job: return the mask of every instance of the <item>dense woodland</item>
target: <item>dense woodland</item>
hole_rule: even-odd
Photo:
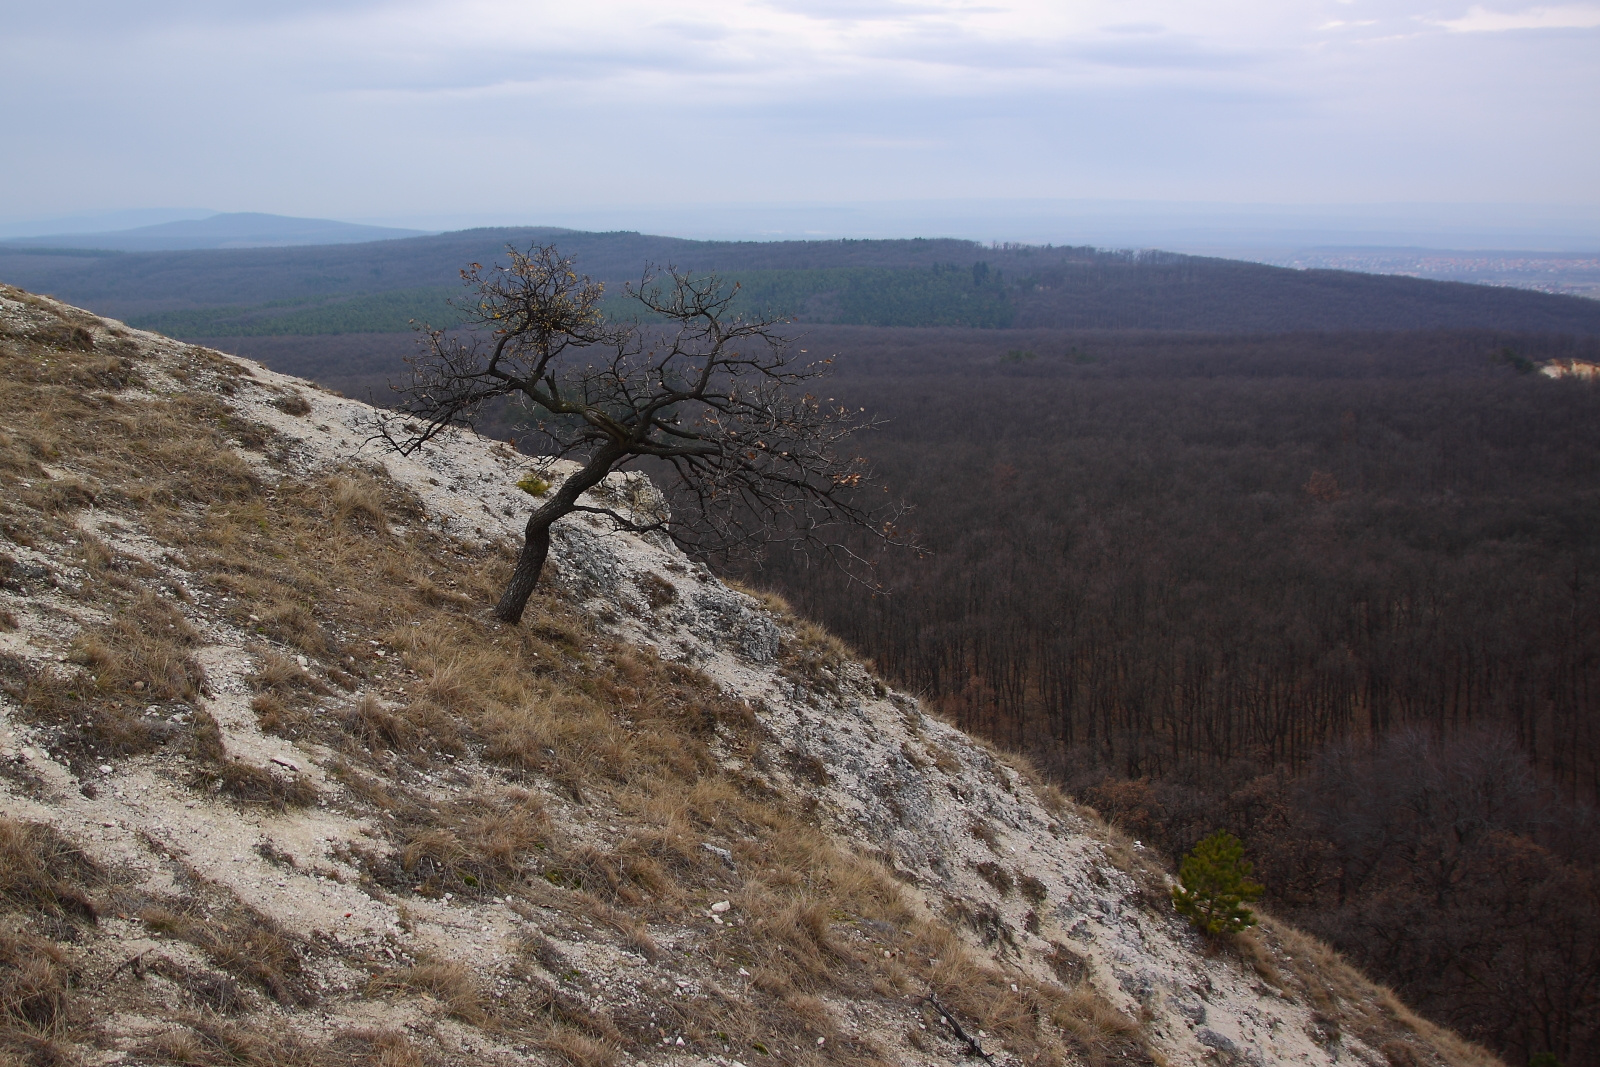
[[[803,322],[901,327],[937,326],[1254,331],[1471,327],[1600,335],[1600,302],[1530,291],[1328,270],[1303,270],[1160,252],[1108,251],[1082,247],[994,246],[951,240],[744,242],[689,241],[630,233],[590,233],[530,228],[469,231],[356,245],[93,254],[80,250],[28,250],[0,245],[0,278],[139,325],[188,338],[403,332],[413,318],[446,328],[461,320],[447,302],[462,293],[458,271],[466,262],[494,262],[508,247],[555,241],[615,297],[651,263],[719,273],[743,284],[743,307],[792,315]],[[610,310],[630,311],[619,298]]]
[[[1600,386],[1529,373],[1546,359],[1600,360],[1600,303],[1505,290],[1076,249],[978,249],[963,242],[839,242],[716,246],[616,234],[580,236],[576,249],[599,277],[625,277],[645,257],[740,274],[748,306],[793,311],[809,354],[838,356],[827,394],[890,420],[860,444],[885,480],[914,505],[913,526],[928,551],[881,557],[876,592],[795,557],[724,564],[746,580],[781,591],[959,724],[1030,755],[1050,777],[1174,858],[1218,827],[1240,835],[1269,890],[1266,906],[1327,938],[1426,1012],[1497,1049],[1516,1065],[1547,1052],[1569,1067],[1600,1067],[1600,554]],[[60,284],[39,286],[107,313],[161,316],[172,330],[382,404],[415,342],[394,316],[443,305],[448,268],[493,255],[505,232],[404,240],[362,265],[359,246],[98,257],[0,255],[0,274],[26,259]],[[509,411],[491,411],[480,428],[496,437],[522,436]]]
[[[1565,1064],[1600,1064],[1600,847],[1592,814],[1600,786],[1600,387],[1515,372],[1506,347],[1526,359],[1600,358],[1595,342],[1471,332],[1253,337],[855,332],[814,335],[811,342],[848,351],[832,389],[894,421],[865,447],[882,474],[918,506],[914,523],[929,554],[884,557],[876,597],[827,569],[774,558],[749,577],[776,587],[963,725],[1028,754],[1072,791],[1174,856],[1219,826],[1244,838],[1270,891],[1268,906],[1325,936],[1425,1009],[1519,1061],[1550,1050]]]

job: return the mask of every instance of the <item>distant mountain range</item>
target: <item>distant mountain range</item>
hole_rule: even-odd
[[[298,218],[262,213],[219,213],[203,219],[189,219],[103,232],[51,234],[8,238],[0,244],[32,248],[77,249],[135,252],[260,248],[359,243],[424,235],[425,231],[371,226],[321,219]]]

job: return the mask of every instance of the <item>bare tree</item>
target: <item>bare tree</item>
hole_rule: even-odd
[[[847,529],[864,529],[881,541],[896,542],[896,507],[872,489],[867,462],[838,451],[846,437],[872,423],[857,411],[803,391],[832,360],[801,363],[776,317],[743,318],[732,308],[738,286],[672,269],[624,288],[640,311],[631,321],[609,321],[600,309],[602,285],[579,275],[552,245],[509,252],[509,265],[472,265],[461,274],[472,295],[464,330],[448,332],[424,327],[423,353],[409,360],[413,375],[383,436],[396,450],[409,454],[451,425],[469,425],[486,402],[510,397],[525,409],[552,456],[575,458],[580,465],[529,518],[519,562],[494,612],[504,622],[518,623],[547,558],[552,523],[576,511],[603,514],[625,530],[662,530],[686,548],[717,552],[779,539],[799,550],[818,549],[844,563],[864,562],[842,542]],[[579,500],[612,472],[637,463],[651,463],[651,473],[665,479],[672,514],[649,515]]]

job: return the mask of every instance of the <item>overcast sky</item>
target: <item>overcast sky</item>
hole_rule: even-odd
[[[436,225],[459,219],[537,222],[572,213],[700,205],[962,200],[1104,199],[1253,204],[1522,204],[1595,216],[1600,202],[1600,2],[1530,4],[1355,0],[781,0],[684,4],[673,0],[151,0],[0,0],[0,90],[5,100],[0,215],[10,220],[96,210],[180,206]]]

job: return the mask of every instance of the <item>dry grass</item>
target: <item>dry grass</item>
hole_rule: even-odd
[[[139,917],[151,931],[189,943],[202,951],[216,966],[266,992],[274,1001],[284,1005],[306,1005],[313,1000],[297,943],[271,919],[232,899],[208,910],[197,901],[177,902],[169,905],[151,904],[140,911]]]
[[[332,477],[324,483],[332,505],[332,521],[335,529],[343,529],[352,524],[364,524],[367,529],[380,533],[387,532],[388,526],[384,488],[368,473],[359,471]]]
[[[794,621],[797,617],[792,607],[786,599],[776,591],[752,586],[736,580],[725,580],[725,584],[731,588],[755,599],[762,607],[776,618],[786,623]]]
[[[103,881],[103,873],[97,864],[48,825],[0,818],[0,906],[7,910],[96,921],[97,911],[87,890]]]
[[[425,756],[438,753],[460,754],[466,750],[459,721],[444,709],[428,701],[421,701],[393,707],[386,706],[373,694],[369,692],[362,696],[346,714],[344,727],[351,739],[372,752],[394,751],[403,754]]]
[[[303,416],[309,414],[312,409],[310,404],[300,393],[289,393],[280,397],[272,403],[277,409],[293,416]]]
[[[559,1025],[554,1027],[540,1042],[540,1047],[559,1056],[574,1067],[611,1067],[620,1061],[618,1050],[612,1043],[597,1039],[575,1028]]]
[[[375,976],[368,984],[368,993],[379,994],[402,992],[427,995],[439,1003],[445,1014],[472,1025],[483,1026],[489,1022],[489,1012],[486,1003],[487,998],[477,985],[472,972],[465,965],[454,961],[425,959],[414,965],[387,971]]]
[[[790,621],[790,628],[780,649],[779,670],[781,675],[811,690],[836,693],[840,690],[844,667],[851,662],[865,662],[864,658],[849,648],[846,644],[817,624],[802,619]]]
[[[428,958],[409,966],[391,969],[375,975],[366,987],[371,995],[420,996],[434,1003],[436,1012],[508,1039],[531,1044],[558,1055],[576,1067],[607,1067],[618,1062],[619,1031],[605,1018],[592,1014],[582,1003],[537,980],[529,979],[511,994],[491,998],[474,971],[459,962]]]
[[[1349,964],[1330,946],[1257,910],[1260,926],[1240,938],[1240,950],[1248,960],[1266,959],[1275,970],[1287,969],[1287,975],[1280,974],[1280,987],[1304,995],[1327,1026],[1352,1032],[1373,1048],[1386,1049],[1391,1062],[1432,1062],[1425,1049],[1436,1050],[1452,1067],[1504,1067],[1503,1062],[1487,1050],[1413,1013],[1392,991],[1372,981]]]
[[[73,975],[65,953],[52,941],[24,932],[13,932],[0,928],[0,1055],[8,1047],[26,1046],[29,1041],[52,1042],[62,1036],[68,1025]]]
[[[541,825],[523,838],[533,849],[503,849],[501,862],[481,867],[461,830],[442,817],[400,832],[401,852],[412,888],[435,893],[454,883],[456,893],[508,889],[530,860],[558,891],[552,902],[606,924],[624,945],[648,957],[657,954],[648,926],[723,895],[733,899],[744,922],[719,942],[719,950],[762,977],[755,1004],[711,999],[679,1014],[678,1026],[709,1048],[723,1048],[722,1033],[736,1050],[815,1040],[815,995],[898,996],[915,977],[883,956],[880,931],[915,923],[896,882],[876,864],[851,858],[769,795],[721,772],[703,744],[719,723],[741,744],[758,745],[751,709],[728,700],[698,674],[647,656],[608,648],[585,660],[544,639],[560,616],[546,603],[532,632],[486,632],[459,620],[450,626],[428,621],[385,636],[470,734],[483,738],[485,757],[515,772],[542,774],[562,783],[588,803],[615,806],[631,829],[612,844],[566,841]],[[400,747],[406,734],[370,705],[358,713],[368,743]],[[751,842],[735,848],[743,882],[700,844],[708,833],[736,835]],[[544,936],[529,936],[527,951],[558,977],[571,971],[569,962]],[[591,1035],[557,1049],[563,1055],[608,1056],[608,1039]],[[828,1060],[870,1062],[872,1056],[843,1039],[826,1047]],[[642,1025],[624,1029],[624,1048],[636,1049],[657,1039]],[[465,667],[485,683],[462,690],[454,683]],[[997,990],[1008,983],[995,971],[986,981]],[[474,874],[478,885],[464,884],[463,872]]]
[[[677,589],[668,581],[655,573],[646,573],[638,577],[637,582],[644,597],[651,608],[658,611],[676,602],[678,598]]]
[[[0,1063],[12,1059],[21,1064],[70,1062],[66,1047],[85,1022],[74,993],[80,977],[68,953],[52,937],[78,937],[74,923],[93,924],[98,914],[89,892],[104,881],[104,872],[51,826],[0,818],[0,914],[6,921],[0,925]],[[32,931],[30,925],[50,932],[50,938]]]
[[[134,595],[107,594],[119,610],[113,622],[83,631],[74,639],[70,660],[78,669],[14,669],[4,683],[6,692],[20,703],[24,718],[52,730],[52,748],[65,753],[74,764],[156,750],[184,732],[163,718],[148,715],[144,708],[154,701],[195,702],[205,686],[204,675],[191,653],[197,636],[178,609],[145,589]]]
[[[199,768],[191,778],[192,785],[227,797],[243,805],[267,807],[281,812],[291,808],[305,808],[317,803],[318,793],[310,778],[300,774],[286,776],[239,761],[225,761]]]
[[[286,1032],[279,1026],[224,1021],[210,1016],[184,1019],[180,1026],[156,1037],[135,1051],[140,1060],[183,1065],[187,1067],[430,1067],[432,1061],[405,1035],[390,1031],[360,1028],[344,1031],[325,1041],[313,1041]]]
[[[313,782],[303,774],[295,773],[286,777],[269,770],[228,758],[221,730],[215,720],[207,711],[193,712],[191,758],[197,765],[190,778],[190,785],[226,796],[244,805],[266,806],[282,812],[291,807],[308,807],[316,802],[318,795]]]
[[[381,870],[382,882],[429,897],[448,893],[470,897],[502,894],[522,884],[527,857],[548,840],[549,823],[538,800],[522,790],[508,790],[503,795],[471,797],[441,806],[436,812],[419,812],[399,832],[396,856]]]
[[[266,692],[253,696],[250,706],[257,718],[257,722],[263,733],[276,735],[292,740],[307,736],[314,724],[313,718],[306,708],[292,704],[274,693]]]
[[[249,680],[253,688],[262,691],[293,692],[297,690],[313,693],[320,692],[321,688],[315,679],[293,659],[287,656],[269,650],[264,652],[257,658],[257,669]]]
[[[323,1051],[322,1063],[328,1067],[427,1067],[429,1060],[405,1035],[396,1032],[367,1028],[359,1028],[339,1034]]]

